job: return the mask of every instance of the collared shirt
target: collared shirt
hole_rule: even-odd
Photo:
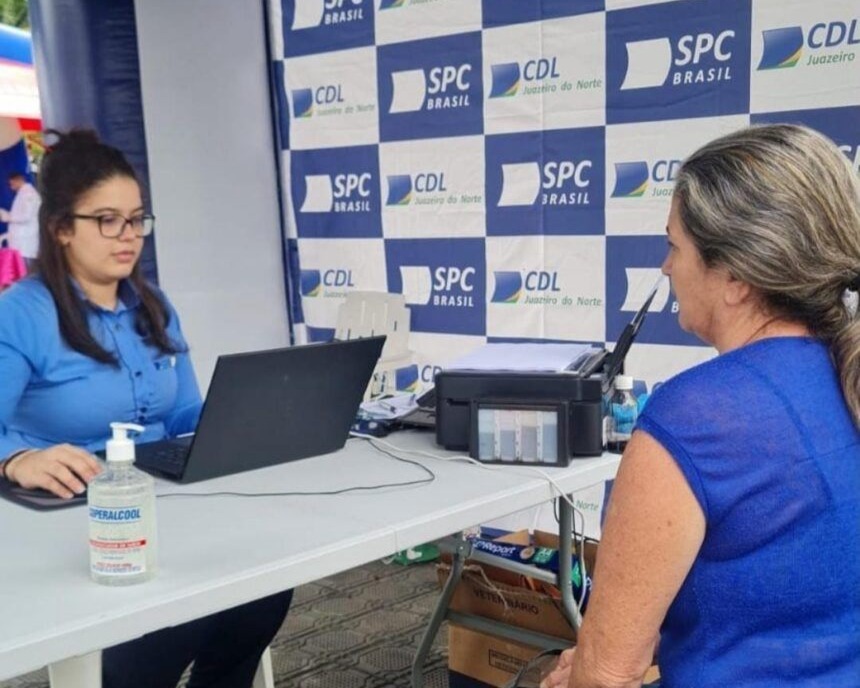
[[[147,344],[135,330],[135,316],[140,305],[139,297],[129,281],[120,282],[118,305],[112,312],[85,301],[89,329],[100,345],[117,357],[118,366],[99,362],[70,348],[60,334],[57,310],[50,292],[41,280],[34,277],[18,282],[0,296],[0,458],[22,448],[42,448],[66,442],[93,451],[102,448],[110,435],[110,423],[116,421],[138,423],[146,428],[138,441],[151,441],[192,431],[196,425],[202,405],[200,394],[188,353],[164,354],[156,347]],[[168,337],[182,348],[187,348],[176,312],[162,296],[169,310]]]
[[[31,184],[25,183],[17,192],[14,198],[10,209],[6,216],[8,224],[8,247],[18,250],[23,257],[30,259],[36,258],[38,252],[39,240],[38,213],[41,203],[40,195]]]

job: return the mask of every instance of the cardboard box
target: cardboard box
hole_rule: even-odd
[[[449,688],[504,688],[524,665],[541,651],[540,649],[462,627],[455,624],[449,624]],[[652,666],[645,675],[643,685],[647,685],[660,678],[658,667]]]
[[[453,624],[449,624],[449,688],[500,688],[508,683],[527,661],[539,653],[539,649],[475,631]]]
[[[563,614],[559,590],[553,586],[501,568],[467,561],[467,566],[450,602],[450,610],[479,616],[570,641],[571,646],[575,645],[576,633]],[[449,623],[449,688],[501,688],[509,682],[523,665],[539,653],[541,649]],[[526,531],[520,531],[497,539],[501,542],[527,544],[557,548],[558,536],[538,531],[530,537]],[[596,544],[587,542],[585,554],[587,572],[591,575],[596,559]],[[450,573],[450,556],[436,567],[441,586]],[[646,676],[646,683],[660,678],[657,668],[653,666]]]
[[[468,561],[462,578],[454,593],[449,608],[453,611],[471,614],[498,621],[529,630],[569,640],[575,645],[576,633],[563,614],[560,593],[556,587],[501,568]],[[536,531],[531,538],[532,544],[549,547],[557,547],[557,536]],[[529,544],[529,534],[523,530],[497,539],[501,542],[520,544]],[[444,561],[437,566],[437,574],[442,585],[450,573],[450,563]],[[596,553],[596,546],[586,546],[586,571],[592,570]]]

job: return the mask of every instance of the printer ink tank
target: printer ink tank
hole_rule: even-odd
[[[154,479],[133,466],[135,456],[134,443],[127,435],[128,431],[142,432],[144,428],[133,424],[111,423],[113,437],[106,444],[106,465],[104,471],[89,483],[88,491],[90,575],[95,582],[106,585],[128,585],[145,582],[156,574],[156,528]]]

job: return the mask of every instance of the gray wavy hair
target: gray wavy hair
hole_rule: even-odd
[[[749,127],[714,140],[691,155],[679,170],[674,193],[682,221],[707,266],[724,266],[736,278],[754,287],[768,312],[806,325],[814,335],[828,343],[839,374],[843,392],[856,424],[860,428],[860,314],[855,305],[845,300],[846,289],[856,289],[860,271],[860,185],[855,171],[833,141],[804,126],[782,124]]]

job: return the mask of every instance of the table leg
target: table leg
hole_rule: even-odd
[[[253,680],[252,688],[274,688],[274,678],[270,647],[267,647],[262,655]]]
[[[48,666],[50,688],[101,688],[101,650],[57,662]]]
[[[427,656],[438,632],[440,626],[448,614],[448,606],[456,588],[460,581],[465,562],[471,551],[471,543],[463,537],[462,532],[458,537],[458,543],[453,553],[450,573],[427,627],[423,635],[412,665],[411,680],[411,688],[423,688],[423,670]]]
[[[578,604],[573,595],[571,576],[573,548],[573,510],[570,504],[564,499],[559,499],[560,504],[559,513],[559,578],[558,582],[562,597],[562,610],[565,616],[575,629],[580,629],[582,618],[578,608]]]

